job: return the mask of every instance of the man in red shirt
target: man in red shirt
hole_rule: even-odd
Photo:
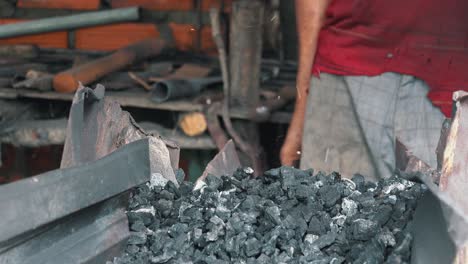
[[[312,168],[329,172],[338,171],[348,177],[357,172],[372,178],[390,177],[393,173],[395,165],[395,139],[397,138],[417,156],[433,167],[437,166],[435,152],[444,116],[450,113],[450,99],[453,91],[464,89],[466,83],[465,70],[468,65],[468,25],[465,18],[468,11],[468,1],[464,0],[394,0],[390,1],[376,0],[296,0],[296,11],[299,40],[299,66],[297,78],[297,96],[295,110],[280,156],[283,165],[292,165],[300,159],[302,168]]]

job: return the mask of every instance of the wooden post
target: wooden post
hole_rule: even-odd
[[[239,0],[234,2],[233,1],[230,28],[230,37],[229,54],[230,84],[229,88],[230,100],[230,107],[247,114],[255,112],[259,104],[260,84],[260,69],[262,50],[262,33],[264,10],[264,2],[260,0]],[[241,163],[254,167],[255,175],[259,175],[263,172],[264,166],[264,160],[260,144],[257,125],[251,121],[239,121],[233,122],[235,130],[239,132],[241,137],[258,153],[254,160],[249,161],[244,155],[240,155]]]

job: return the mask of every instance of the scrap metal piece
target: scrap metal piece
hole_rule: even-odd
[[[80,87],[75,95],[70,112],[69,122],[67,128],[67,137],[64,148],[61,165],[61,169],[85,163],[89,161],[98,159],[103,157],[123,146],[139,139],[149,138],[150,147],[151,173],[159,173],[177,185],[177,181],[175,177],[174,171],[177,167],[179,156],[179,149],[177,145],[172,142],[165,141],[161,138],[157,136],[153,136],[144,131],[133,119],[128,112],[122,110],[120,106],[117,102],[104,98],[104,87],[98,84],[94,90],[86,87]]]
[[[119,70],[135,62],[154,56],[159,55],[164,50],[169,47],[169,43],[159,38],[151,38],[128,46],[121,49],[112,54],[84,64],[69,69],[58,74],[54,77],[53,84],[54,89],[60,92],[73,92],[79,87],[79,83],[86,85],[95,81],[109,73]]]
[[[0,228],[0,243],[7,243],[9,239],[40,227],[55,220],[121,193],[150,179],[149,140],[145,139],[130,144],[99,160],[71,168],[56,170],[5,185],[0,186],[0,210],[2,214],[2,221],[4,228]]]
[[[232,176],[235,171],[242,166],[241,165],[233,141],[229,140],[216,156],[209,162],[205,170],[201,176],[197,180],[195,189],[199,188],[202,186],[205,179],[209,174],[220,177],[223,176]]]
[[[151,99],[158,103],[165,102],[169,100],[180,98],[193,96],[199,94],[202,90],[208,86],[221,83],[222,79],[221,77],[208,77],[204,78],[184,79],[176,79],[162,80],[154,83],[151,92]]]
[[[447,228],[448,224],[447,220],[444,216],[443,207],[447,206],[433,193],[431,191],[427,191],[425,195],[418,201],[418,206],[415,212],[414,218],[414,223],[412,233],[414,237],[414,242],[412,246],[412,264],[425,264],[452,263],[454,259],[456,251],[455,245],[448,232]]]
[[[128,195],[125,194],[79,211],[66,217],[38,229],[22,235],[7,243],[3,243],[0,247],[0,262],[6,264],[14,263],[31,264],[96,263],[104,263],[116,256],[121,254],[125,247],[127,239],[130,235],[128,228],[128,220],[125,213],[126,203],[128,203]]]
[[[439,140],[436,150],[437,160],[437,170],[442,170],[443,162],[443,158],[445,147],[446,149],[447,141],[450,130],[452,119],[448,118],[444,120],[441,130],[441,134]]]
[[[218,118],[218,112],[219,114],[222,110],[222,105],[220,102],[216,102],[206,107],[205,112],[204,110],[207,124],[207,128],[210,135],[215,143],[217,148],[220,150],[225,146],[228,141],[228,138],[226,134],[222,128],[220,122]]]
[[[418,205],[418,212],[415,217],[414,228],[415,240],[413,246],[412,263],[468,263],[468,198],[465,193],[468,188],[468,166],[467,162],[468,158],[468,92],[459,91],[454,93],[454,99],[457,105],[457,110],[450,127],[446,141],[445,147],[439,188],[425,177],[420,177],[432,194],[428,194]],[[442,212],[444,217],[444,222],[437,216]],[[442,129],[441,141],[447,131]],[[434,195],[438,199],[433,199],[430,195]],[[449,240],[445,234],[449,235]]]
[[[131,7],[129,8],[115,9],[103,11],[90,12],[74,15],[39,19],[31,21],[9,24],[0,26],[0,38],[6,38],[18,36],[43,33],[91,26],[108,24],[127,21],[135,21],[139,19],[139,9],[135,7]]]
[[[468,188],[468,96],[468,92],[464,91],[458,91],[453,94],[453,99],[456,103],[456,112],[452,122],[448,136],[444,154],[440,183],[440,189],[450,198],[451,202],[450,206],[457,208],[465,221],[461,221],[452,215],[447,215],[450,219],[450,232],[454,240],[458,247],[457,258],[455,263],[468,263],[468,220],[468,197],[465,192]]]

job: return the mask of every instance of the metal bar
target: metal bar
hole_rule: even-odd
[[[79,263],[106,263],[107,260],[112,260],[113,257],[121,255],[130,234],[128,227],[128,220],[125,212],[128,202],[128,194],[125,193],[60,219],[41,228],[16,237],[12,240],[0,244],[0,263],[46,264]]]
[[[53,221],[114,196],[149,180],[150,176],[149,146],[148,138],[126,145],[109,155],[97,161],[86,163],[81,166],[65,169],[56,170],[6,185],[0,186],[0,212],[2,212],[2,223],[6,228],[0,228],[0,242],[6,241],[24,233],[33,230]]]
[[[18,36],[43,33],[85,27],[108,24],[127,21],[134,21],[139,19],[139,9],[135,7],[130,8],[126,8],[103,11],[91,12],[75,15],[59,17],[55,17],[35,20],[26,22],[17,23],[0,26],[0,38],[6,38]]]

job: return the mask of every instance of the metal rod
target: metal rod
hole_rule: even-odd
[[[117,22],[132,21],[138,20],[140,16],[138,7],[130,7],[132,8],[113,9],[115,10],[106,11],[88,12],[82,14],[58,17],[39,19],[31,21],[4,25],[0,27],[0,38],[6,38],[18,36],[43,33],[91,26],[115,23]]]

